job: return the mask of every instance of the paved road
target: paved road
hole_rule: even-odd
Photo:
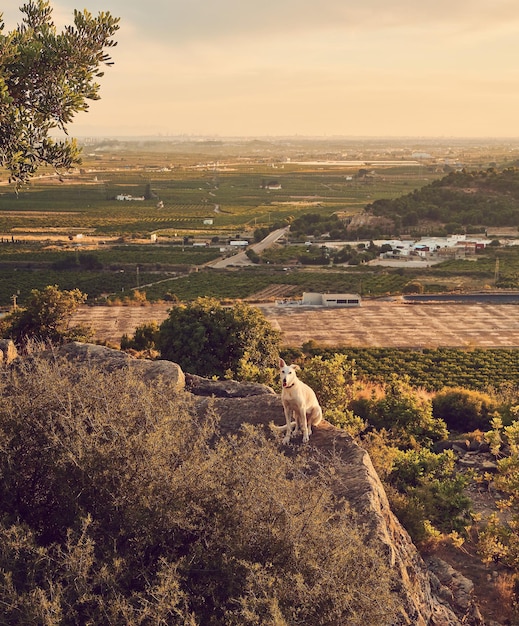
[[[213,267],[219,269],[231,266],[243,266],[252,265],[252,263],[247,256],[245,251],[241,250],[233,255],[224,259],[220,259],[209,264]],[[263,240],[258,243],[253,244],[249,247],[257,253],[259,254],[264,250],[274,244],[278,240],[285,235],[289,228],[290,227],[286,227],[270,232]]]

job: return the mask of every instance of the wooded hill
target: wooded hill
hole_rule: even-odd
[[[379,199],[368,205],[365,210],[374,216],[388,218],[393,221],[396,234],[402,229],[428,225],[431,231],[440,226],[449,226],[452,233],[452,226],[461,225],[467,233],[481,231],[486,226],[517,226],[519,222],[519,167],[510,167],[501,171],[491,168],[484,171],[471,172],[464,170],[450,173],[446,176],[410,193],[395,199]]]

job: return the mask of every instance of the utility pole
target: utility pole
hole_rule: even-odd
[[[500,259],[496,258],[495,266],[494,281],[494,282],[496,286],[499,279],[499,260]]]

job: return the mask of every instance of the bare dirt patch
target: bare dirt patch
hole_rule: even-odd
[[[281,330],[284,344],[290,346],[300,346],[311,339],[324,346],[433,348],[437,347],[482,348],[504,348],[519,347],[519,309],[517,305],[500,304],[407,304],[396,302],[374,302],[364,301],[361,307],[351,308],[337,308],[261,305],[263,311],[274,327]],[[75,322],[88,323],[94,328],[96,339],[119,343],[123,334],[132,335],[138,325],[154,320],[160,323],[166,318],[170,303],[144,306],[82,307],[74,317]]]

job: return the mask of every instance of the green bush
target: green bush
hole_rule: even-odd
[[[306,359],[302,364],[302,368],[298,375],[300,379],[314,389],[323,411],[346,410],[352,398],[356,375],[354,362],[344,354],[335,354],[328,359],[318,356]]]
[[[355,401],[350,407],[355,411],[372,426],[378,429],[386,429],[392,434],[394,443],[397,447],[406,448],[428,447],[432,442],[447,438],[448,432],[445,422],[433,415],[430,399],[422,392],[412,388],[407,378],[401,379],[394,375],[384,388],[384,395],[380,398],[374,397]]]
[[[476,430],[488,430],[492,419],[497,409],[497,404],[490,395],[480,392],[458,387],[459,388],[448,388],[435,394],[432,403],[434,417],[445,421],[449,429],[459,432],[468,432]]]
[[[81,304],[85,302],[87,296],[78,289],[68,291],[59,289],[57,285],[50,285],[41,290],[33,290],[24,307],[15,309],[0,321],[0,335],[11,339],[20,346],[30,340],[58,343],[75,340],[87,340],[92,336],[92,331],[89,327],[82,325],[71,325],[71,318]]]
[[[264,374],[269,379],[271,375],[266,368],[276,367],[280,338],[280,333],[274,329],[260,310],[243,303],[237,303],[231,307],[224,307],[217,300],[209,298],[199,298],[190,304],[173,307],[170,311],[168,317],[160,326],[157,342],[162,358],[177,362],[185,372],[207,377],[217,377],[260,378]]]
[[[469,523],[470,500],[464,493],[468,478],[456,473],[454,454],[450,450],[438,454],[422,448],[417,450],[398,451],[393,462],[393,468],[387,479],[388,483],[406,497],[401,500],[402,505],[400,510],[402,523],[406,526],[406,521],[414,520],[408,529],[414,540],[420,541],[421,535],[417,521],[421,519],[422,527],[426,520],[441,532],[463,531]],[[418,536],[413,536],[413,524],[415,534],[418,529]],[[418,516],[417,511],[422,512]]]
[[[150,350],[155,349],[158,337],[159,329],[159,324],[155,321],[154,321],[137,326],[134,332],[133,338],[129,338],[126,334],[121,337],[121,350],[127,350],[131,349],[139,351]]]

